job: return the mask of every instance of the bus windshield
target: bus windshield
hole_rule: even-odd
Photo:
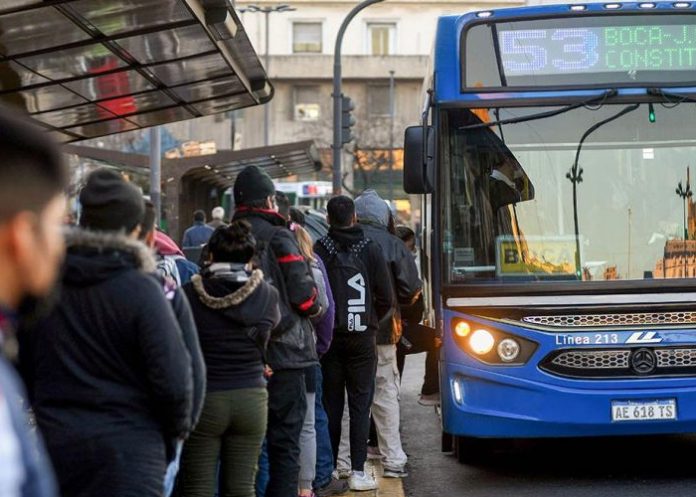
[[[580,139],[586,130],[620,112],[626,105],[583,107],[551,117],[521,123],[474,128],[472,124],[505,120],[545,112],[554,108],[446,109],[441,110],[440,159],[444,195],[443,240],[444,266],[448,283],[558,281],[648,280],[662,278],[696,277],[696,205],[691,197],[690,166],[695,166],[696,138],[691,132],[696,109],[690,102],[643,105],[594,131],[582,145],[577,167],[573,168]]]

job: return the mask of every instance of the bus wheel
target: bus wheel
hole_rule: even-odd
[[[450,434],[442,431],[441,436],[441,452],[452,452],[454,449],[454,437]]]
[[[454,436],[454,453],[459,463],[466,464],[478,464],[486,460],[490,451],[489,440],[464,436]]]

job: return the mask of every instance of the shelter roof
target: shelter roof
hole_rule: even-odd
[[[246,166],[255,165],[264,170],[274,179],[285,178],[291,176],[313,173],[321,169],[321,159],[315,144],[312,140],[236,151],[222,150],[214,154],[172,159],[162,159],[163,175],[175,173],[222,187],[232,187],[237,174]],[[145,173],[149,166],[149,157],[145,155],[133,154],[77,145],[65,145],[64,150],[69,153],[101,163],[131,170],[141,170]],[[169,178],[163,177],[164,182]]]
[[[63,142],[85,139],[238,109],[264,103],[272,98],[273,89],[232,5],[225,0],[4,0],[0,4],[0,101],[16,105],[26,110],[36,122]]]

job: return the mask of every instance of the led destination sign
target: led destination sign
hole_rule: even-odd
[[[647,71],[696,71],[696,25],[676,24],[665,25],[653,24],[649,25],[582,27],[507,30],[500,27],[498,31],[500,58],[504,72],[509,77],[523,77],[527,76],[598,73],[625,73],[634,78],[636,74]]]

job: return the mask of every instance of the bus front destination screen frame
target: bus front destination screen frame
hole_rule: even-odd
[[[696,66],[696,24],[660,25],[649,25],[585,27],[534,29],[498,29],[501,62],[506,75],[510,78],[517,76],[600,73],[625,73],[647,71],[693,71]]]

